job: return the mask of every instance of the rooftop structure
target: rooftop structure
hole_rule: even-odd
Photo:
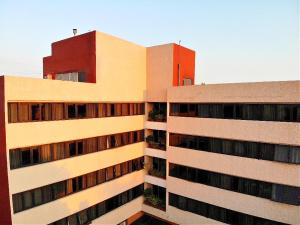
[[[300,81],[294,81],[224,84],[194,85],[195,71],[195,51],[176,44],[168,44],[150,47],[145,47],[99,32],[94,31],[52,43],[52,55],[43,59],[43,79],[39,79],[5,76],[0,76],[0,181],[2,185],[0,191],[0,224],[41,224],[64,225],[103,224],[135,225],[150,216],[162,220],[162,224],[241,224],[245,225],[264,224],[300,224]]]

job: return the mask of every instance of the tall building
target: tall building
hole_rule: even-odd
[[[150,47],[145,47],[105,34],[94,31],[52,43],[52,55],[43,59],[44,79],[25,78],[10,76],[0,76],[0,212],[0,225],[40,224],[63,225],[106,224],[135,225],[152,217],[149,224],[158,219],[164,224],[240,224],[245,225],[300,224],[300,81],[194,85],[195,67],[195,51],[176,44],[169,44]]]

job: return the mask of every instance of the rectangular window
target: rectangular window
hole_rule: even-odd
[[[108,181],[114,179],[114,168],[113,167],[109,167],[107,168],[106,169],[106,181]]]
[[[31,149],[32,153],[32,163],[35,164],[40,162],[40,156],[39,158],[40,153],[40,149],[38,148],[33,148]]]
[[[65,158],[65,154],[64,153],[65,149],[64,147],[64,143],[58,143],[50,145],[52,146],[52,150],[53,160],[57,160]]]
[[[98,171],[97,174],[97,183],[99,184],[104,183],[106,178],[106,174],[105,169],[102,169]]]
[[[42,190],[44,203],[46,203],[52,201],[53,199],[52,193],[51,186],[45,186],[41,188]]]
[[[18,122],[18,104],[16,103],[9,103],[8,106],[8,113],[9,117],[8,119],[9,123],[13,123]]]
[[[73,142],[68,144],[69,152],[69,156],[71,157],[76,155],[76,144],[77,143]]]
[[[18,103],[18,121],[21,122],[26,122],[30,121],[29,116],[29,104],[27,103]]]
[[[87,188],[94,186],[97,184],[97,172],[92,172],[94,173],[90,173],[86,175],[87,183]]]
[[[34,204],[35,206],[39,205],[43,203],[42,194],[42,189],[40,188],[35,189],[33,190],[34,198]]]
[[[84,153],[84,145],[83,141],[79,141],[78,143],[77,141],[77,154],[80,155]]]
[[[15,213],[19,212],[23,210],[22,198],[22,194],[14,194],[13,197],[13,205],[14,213]]]
[[[47,162],[51,161],[51,146],[49,145],[42,145],[41,147],[40,154],[40,158],[41,162]]]
[[[53,198],[56,199],[63,197],[66,195],[65,191],[66,187],[65,182],[61,182],[51,185],[52,187],[53,194]]]
[[[92,104],[86,104],[86,117],[89,118],[96,118],[98,113],[97,110],[98,112],[97,108],[97,104],[90,103]],[[83,110],[81,109],[79,110],[77,111],[79,111]]]
[[[87,112],[86,104],[81,104],[77,105],[77,118],[86,118]]]
[[[41,106],[41,120],[44,121],[50,121],[52,117],[52,113],[51,115],[52,111],[51,106],[53,104],[46,103],[40,104]]]
[[[52,116],[52,120],[63,120],[64,118],[64,104],[62,103],[53,103],[51,109],[52,109],[52,113],[51,114]]]
[[[40,121],[41,119],[41,108],[39,104],[31,104],[31,116],[30,120],[33,121]]]
[[[25,149],[21,151],[21,158],[22,166],[30,165],[31,163],[31,156],[30,149]]]
[[[32,192],[30,191],[26,191],[28,192],[24,192],[23,195],[23,205],[24,209],[27,209],[32,207],[33,205],[33,199]]]
[[[114,166],[114,177],[116,178],[121,176],[121,164],[117,164],[119,165]]]
[[[67,107],[67,111],[68,119],[71,119],[76,118],[76,105],[74,104],[68,104]]]

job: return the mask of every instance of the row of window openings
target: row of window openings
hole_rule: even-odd
[[[186,148],[197,150],[238,156],[243,157],[260,159],[265,160],[283,162],[287,163],[300,164],[300,146],[293,146],[273,144],[262,143],[245,141],[240,141],[221,139],[216,138],[195,136],[171,133],[169,142],[171,146]]]
[[[132,172],[137,171],[143,169],[144,165],[144,159],[145,158],[142,157],[132,160],[93,172],[87,174],[63,181],[38,188],[13,195],[13,208],[15,213],[47,203],[66,196],[77,192],[117,178],[123,176]]]
[[[217,206],[178,195],[169,192],[169,205],[185,211],[186,211],[202,216],[224,223],[234,225],[288,225],[283,223],[262,218],[246,214],[228,209]]]
[[[145,114],[144,103],[81,103],[77,104],[73,103],[8,103],[8,122],[11,123],[21,122],[40,121],[63,120],[71,119],[92,118],[110,117],[117,116],[122,116],[141,115]]]
[[[169,175],[175,177],[186,180],[203,184],[219,188],[241,193],[258,197],[269,199],[273,201],[284,203],[292,205],[300,205],[300,187],[296,187],[284,185],[276,184],[255,180],[232,176],[208,171],[169,163]]]
[[[131,189],[121,193],[111,198],[97,204],[81,211],[57,221],[50,224],[48,225],[84,225],[88,224],[93,220],[100,217],[109,212],[143,195],[144,185],[145,184],[141,184]]]
[[[67,158],[100,151],[139,142],[144,141],[144,130],[140,130],[134,131],[110,135],[91,138],[76,141],[57,143],[45,145],[26,148],[10,149],[10,168],[14,169],[33,165]]]
[[[272,121],[295,122],[300,122],[300,105],[284,104],[201,104],[175,103],[171,103],[170,108],[170,116],[179,116],[192,117],[211,118],[234,119],[245,120]]]

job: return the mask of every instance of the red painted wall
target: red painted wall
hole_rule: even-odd
[[[3,225],[8,225],[12,224],[11,215],[10,205],[10,201],[8,179],[7,157],[6,146],[5,123],[5,103],[4,94],[5,96],[4,90],[5,86],[4,85],[4,77],[0,75],[0,224]]]
[[[183,85],[183,80],[184,78],[188,78],[192,79],[192,84],[194,84],[195,76],[195,51],[192,50],[176,44],[174,44],[173,59],[174,57],[173,70],[173,86],[178,86],[178,64],[180,64],[180,85]]]
[[[52,55],[47,57],[43,57],[43,72],[44,76],[51,74],[55,80],[55,73],[80,72],[85,72],[86,74],[87,82],[96,83],[96,32],[94,31],[85,34],[76,36],[60,41],[52,43]]]

